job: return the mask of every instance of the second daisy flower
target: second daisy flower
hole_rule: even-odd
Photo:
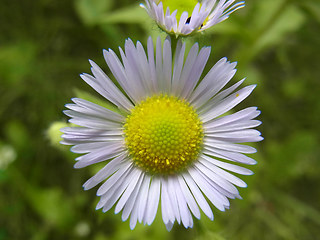
[[[196,0],[145,0],[145,4],[140,5],[145,8],[150,17],[155,20],[155,21],[159,27],[170,35],[181,36],[185,36],[208,29],[216,24],[226,20],[229,16],[231,14],[237,10],[245,6],[244,1],[234,3],[236,0],[204,0],[200,1]]]

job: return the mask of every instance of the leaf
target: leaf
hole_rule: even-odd
[[[265,31],[263,32],[257,40],[254,46],[254,51],[257,53],[264,49],[277,44],[284,40],[284,39],[289,33],[297,31],[301,27],[305,21],[305,17],[301,10],[296,7],[297,6],[291,5],[287,5],[285,9],[281,13],[276,20],[272,21]]]
[[[102,14],[108,11],[112,8],[113,2],[113,0],[78,0],[76,1],[75,2],[75,7],[78,14],[83,21],[85,23],[90,25],[91,24],[95,24],[100,16]]]
[[[289,3],[285,0],[276,1],[278,0],[272,0],[270,1],[261,1],[257,10],[250,22],[252,22],[249,30],[250,36],[242,47],[238,51],[235,55],[236,55],[241,63],[245,65],[266,49],[281,44],[285,44],[286,37],[290,34],[299,30],[305,22],[306,18],[302,10],[292,3]],[[264,9],[265,13],[262,13]]]
[[[307,12],[308,10],[318,22],[319,24],[320,22],[320,2],[312,1],[303,1],[303,2],[301,1],[302,6],[306,8]]]
[[[311,220],[318,225],[320,225],[320,213],[317,209],[306,203],[284,192],[278,191],[274,194],[278,196],[277,199],[278,201],[282,201],[286,206],[288,208],[299,215],[299,218],[307,218]]]
[[[143,10],[138,4],[134,4],[134,5],[117,10],[116,11],[107,13],[103,15],[99,18],[99,23],[109,24],[122,23],[131,24],[144,23],[148,18],[146,11]]]

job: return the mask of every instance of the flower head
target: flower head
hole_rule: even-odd
[[[205,0],[201,1],[195,0],[145,0],[145,4],[140,5],[145,8],[150,17],[154,19],[160,28],[170,34],[178,36],[180,35],[185,36],[196,32],[200,32],[213,26],[214,25],[227,19],[231,13],[245,6],[243,1],[233,4],[236,0]]]
[[[253,174],[251,170],[229,163],[256,164],[255,160],[245,155],[256,152],[255,148],[240,143],[262,141],[259,131],[252,129],[262,122],[253,119],[261,113],[255,106],[227,115],[229,111],[248,96],[256,86],[248,86],[236,91],[244,79],[222,90],[235,74],[236,63],[231,63],[224,58],[217,62],[202,79],[201,76],[210,54],[210,47],[205,47],[200,50],[198,44],[194,44],[185,60],[186,46],[179,40],[173,57],[170,40],[165,40],[163,45],[158,37],[155,49],[151,38],[149,38],[146,52],[140,42],[135,45],[130,39],[126,41],[124,50],[120,49],[121,61],[112,50],[104,50],[104,57],[108,66],[119,85],[119,87],[92,61],[90,60],[92,75],[82,73],[81,78],[116,107],[117,111],[112,111],[96,104],[77,98],[72,99],[73,104],[67,104],[65,114],[72,118],[68,121],[81,127],[63,127],[63,144],[74,145],[71,150],[76,153],[84,154],[76,159],[75,167],[80,168],[103,161],[107,161],[106,165],[83,185],[86,191],[104,181],[96,193],[101,197],[97,207],[105,212],[115,206],[115,213],[122,211],[122,219],[127,220],[130,216],[130,227],[134,228],[137,221],[152,224],[160,204],[163,221],[169,231],[176,220],[187,228],[193,226],[193,216],[200,219],[200,209],[212,220],[213,214],[207,199],[217,208],[222,211],[230,207],[228,198],[241,198],[236,187],[246,187],[246,183],[229,172],[245,175]]]

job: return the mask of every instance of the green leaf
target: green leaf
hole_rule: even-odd
[[[112,8],[113,2],[113,0],[78,0],[76,1],[75,2],[75,7],[78,13],[78,14],[83,21],[85,23],[90,25],[91,24],[95,24],[100,15],[108,11]]]
[[[142,9],[139,5],[140,4],[136,4],[117,10],[113,12],[109,12],[103,15],[99,18],[99,23],[102,24],[114,24],[119,23],[132,24],[143,23],[148,20],[148,16],[145,10]]]
[[[302,11],[293,5],[287,5],[285,9],[281,13],[276,20],[269,23],[270,24],[257,40],[254,47],[254,51],[257,53],[266,48],[277,44],[284,40],[284,39],[289,33],[297,31],[301,27],[305,21],[305,17]]]
[[[266,49],[273,47],[280,44],[284,44],[285,39],[288,35],[298,31],[302,27],[306,20],[304,12],[293,3],[287,0],[271,0],[267,1],[260,1],[257,6],[248,26],[249,30],[244,33],[250,35],[244,45],[238,51],[235,55],[238,57],[239,61],[245,64],[253,59]]]
[[[301,3],[304,8],[306,8],[306,10],[310,12],[313,17],[318,21],[319,24],[320,22],[320,3],[319,1],[315,2],[317,1],[305,1],[301,2]]]

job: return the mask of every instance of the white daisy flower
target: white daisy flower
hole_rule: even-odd
[[[145,4],[140,4],[147,12],[151,18],[155,20],[159,27],[170,34],[186,36],[195,32],[199,32],[209,28],[216,24],[225,20],[235,11],[245,6],[245,2],[243,1],[233,4],[236,0],[204,0],[200,1],[196,0],[145,0]]]
[[[210,47],[205,47],[200,50],[198,44],[194,44],[185,60],[186,45],[178,40],[174,60],[170,40],[165,40],[163,46],[159,37],[154,50],[153,40],[149,37],[146,53],[140,41],[136,45],[129,39],[125,42],[124,50],[120,49],[121,61],[112,50],[104,50],[103,54],[107,64],[118,84],[114,83],[97,64],[90,60],[92,75],[82,73],[81,78],[105,98],[116,106],[119,111],[112,111],[96,104],[77,98],[71,100],[75,103],[65,105],[69,109],[63,112],[72,119],[68,121],[81,127],[63,127],[63,144],[74,145],[71,150],[76,153],[84,154],[76,159],[75,168],[81,168],[107,160],[105,167],[83,185],[85,191],[92,188],[104,181],[97,191],[97,195],[101,197],[96,209],[102,209],[103,213],[115,206],[115,213],[122,211],[122,221],[127,220],[130,216],[130,226],[132,230],[138,221],[148,225],[152,223],[160,206],[164,223],[169,231],[175,222],[182,223],[187,228],[193,226],[193,216],[200,219],[200,209],[212,220],[213,214],[210,203],[221,211],[229,208],[229,199],[240,198],[239,192],[235,186],[246,187],[246,183],[229,172],[245,175],[254,174],[251,170],[229,163],[256,164],[255,160],[244,154],[256,153],[256,149],[239,143],[262,141],[259,131],[252,129],[262,123],[253,119],[260,114],[256,107],[250,107],[229,115],[224,115],[248,96],[256,85],[247,86],[237,91],[244,79],[222,90],[235,74],[236,63],[231,63],[224,58],[217,62],[202,79],[201,76],[210,54]]]

